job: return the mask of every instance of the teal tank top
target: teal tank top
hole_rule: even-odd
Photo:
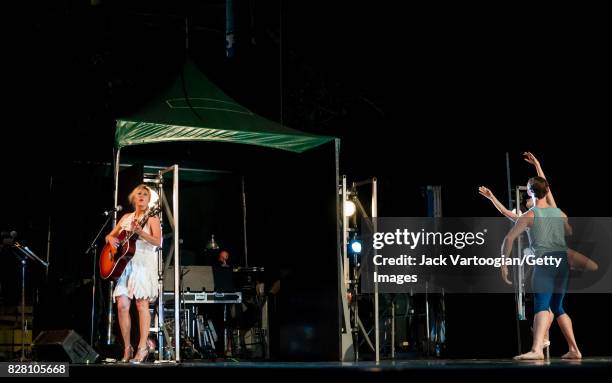
[[[535,255],[539,257],[548,252],[563,251],[567,251],[567,247],[565,239],[565,229],[563,216],[560,208],[541,208],[535,207],[531,209],[535,214],[533,226],[529,229],[529,239]]]

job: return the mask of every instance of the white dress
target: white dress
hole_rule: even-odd
[[[136,247],[135,254],[127,265],[119,279],[116,282],[116,286],[113,294],[113,298],[124,295],[131,299],[147,299],[154,302],[158,295],[158,256],[155,246],[144,240],[138,239],[136,242]],[[130,213],[121,224],[122,229],[129,230],[135,213]],[[146,224],[143,230],[147,233],[151,233],[150,225]]]

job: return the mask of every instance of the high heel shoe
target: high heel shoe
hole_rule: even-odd
[[[133,364],[137,364],[145,362],[149,355],[149,350],[148,346],[144,346],[146,347],[138,347],[137,351],[134,357],[128,361]]]
[[[130,344],[129,348],[129,352],[127,357],[124,357],[118,361],[121,363],[126,363],[130,361],[133,357],[134,353],[134,350],[132,346]]]

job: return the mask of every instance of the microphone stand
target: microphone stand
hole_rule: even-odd
[[[90,340],[90,345],[94,348],[93,340],[94,328],[95,306],[95,293],[97,280],[96,278],[97,272],[96,268],[97,254],[97,242],[100,236],[108,224],[110,220],[114,214],[110,213],[107,218],[103,225],[85,252],[86,255],[93,251],[92,274],[92,294],[91,317]]]
[[[22,362],[26,361],[25,354],[25,339],[26,335],[25,312],[25,282],[27,259],[29,258],[37,261],[47,268],[48,268],[48,263],[44,261],[34,254],[27,246],[23,246],[17,242],[14,242],[13,247],[19,250],[21,254],[16,256],[20,259],[19,260],[21,265],[21,314],[22,330],[21,337],[22,341],[21,350],[21,356],[20,361]]]

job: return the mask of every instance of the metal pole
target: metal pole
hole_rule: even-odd
[[[353,340],[354,348],[354,360],[356,363],[359,359],[359,338],[358,321],[359,317],[358,316],[359,312],[358,307],[358,298],[359,290],[357,284],[358,276],[355,270],[355,287],[353,290],[354,318],[354,322],[352,331],[354,332]],[[355,268],[356,271],[356,265]]]
[[[392,301],[391,314],[391,355],[392,359],[395,359],[395,305],[394,301]]]
[[[21,338],[22,342],[21,347],[21,362],[25,361],[25,338],[26,334],[25,313],[25,279],[26,271],[25,273],[26,265],[26,259],[22,257],[21,262],[22,269],[21,298],[21,313],[22,329]]]
[[[521,336],[520,325],[521,312],[522,300],[522,289],[521,266],[515,266],[515,288],[516,290],[515,295],[516,315],[515,322],[516,320],[517,341],[517,345],[518,355],[522,354]],[[520,215],[520,189],[518,186],[515,190],[516,211],[517,215]],[[516,253],[520,259],[522,250],[521,236],[519,235],[517,242]]]
[[[510,153],[506,152],[506,165],[507,179],[508,201],[509,210],[514,210],[514,205],[512,195],[511,175],[510,164],[510,159],[509,154]],[[519,314],[520,316],[519,310],[518,293],[515,292],[516,325],[517,337],[517,346],[518,354],[522,354],[521,339],[520,329]],[[519,214],[520,202],[520,197],[519,190],[517,187],[516,192],[516,211],[517,215]],[[516,276],[516,272],[514,278],[516,286],[517,279]],[[520,287],[514,287],[519,289],[520,292]]]
[[[111,280],[109,284],[109,298],[108,302],[107,323],[107,345],[112,344],[112,333],[113,311],[113,292],[114,282]],[[120,155],[122,149],[118,148],[115,156],[114,177],[114,206],[117,207],[118,203],[118,188],[120,165]],[[113,214],[112,227],[115,228],[117,221],[117,213],[116,208]]]
[[[164,301],[163,274],[163,258],[161,246],[157,251],[158,261],[158,315],[157,332],[158,346],[158,360],[165,360],[165,356],[164,352],[166,346],[164,336],[164,327],[165,323],[164,312]]]
[[[49,212],[48,221],[48,228],[47,245],[47,249],[46,260],[47,264],[50,264],[50,259],[51,237],[51,215]],[[53,183],[52,182],[52,176],[50,176],[49,191],[51,196],[52,192],[52,187]],[[49,270],[48,266],[45,271],[46,279],[47,282],[48,280]],[[48,204],[51,205],[51,203]]]
[[[378,286],[378,282],[375,277],[374,286],[374,301],[375,323],[375,358],[377,364],[380,360],[380,346],[379,315],[379,305]],[[373,177],[372,182],[372,201],[371,205],[372,211],[373,229],[373,233],[377,233],[377,219],[378,215],[377,208],[377,179]],[[377,264],[374,267],[375,274],[377,275]]]
[[[118,203],[118,184],[119,180],[120,162],[120,155],[121,149],[119,148],[116,153],[114,171],[114,202],[115,208],[117,207]],[[112,227],[114,228],[116,226],[117,218],[117,213],[116,208],[113,214]]]
[[[345,291],[350,279],[349,271],[348,248],[348,218],[345,213],[344,205],[347,200],[347,182],[346,177],[344,174],[342,177],[342,223],[343,229],[342,244],[343,266],[344,278],[345,284],[344,289],[342,293],[345,294]]]
[[[174,165],[173,180],[173,202],[174,224],[174,271],[175,273],[174,278],[175,300],[174,304],[175,334],[175,361],[180,363],[180,315],[179,286],[180,271],[179,252],[179,204],[179,170],[178,165]]]
[[[114,281],[110,281],[109,284],[108,306],[107,319],[107,345],[111,345],[113,343],[112,334],[113,311],[113,297]]]
[[[426,325],[427,337],[426,335],[427,343],[427,356],[429,356],[430,352],[431,335],[430,333],[429,312],[428,291],[428,283],[426,280],[425,287],[425,301],[426,321]]]
[[[334,142],[335,178],[334,188],[336,208],[336,248],[337,272],[338,314],[338,326],[337,330],[339,335],[339,354],[341,362],[354,358],[356,345],[350,332],[351,326],[349,305],[346,292],[348,281],[346,280],[344,272],[345,268],[346,253],[343,249],[346,249],[345,236],[346,225],[347,221],[344,218],[344,211],[345,189],[342,188],[339,171],[340,140],[335,138]]]
[[[93,249],[93,253],[92,260],[93,258],[92,272],[92,300],[91,315],[90,338],[90,344],[93,348],[94,345],[93,340],[94,334],[95,302],[96,282],[97,284],[96,273],[97,249],[97,244],[94,244]]]
[[[347,296],[347,292],[350,285],[350,274],[349,270],[350,266],[348,256],[348,228],[349,220],[345,213],[345,201],[347,201],[347,182],[346,175],[342,175],[341,199],[342,229],[342,259],[343,261],[342,266],[344,278],[344,283],[341,288],[341,302]],[[356,344],[352,333],[352,329],[350,329],[354,352],[353,356],[355,361],[357,361],[358,355]],[[344,318],[344,327],[348,322],[350,325],[350,318]],[[346,312],[350,312],[350,308],[345,312],[343,306],[343,311],[346,316]],[[349,328],[345,328],[345,332],[349,333]],[[349,304],[348,299],[346,299],[348,306]],[[355,316],[358,314],[355,311]],[[341,337],[341,344],[342,342],[342,335]],[[344,350],[341,350],[341,355],[342,353]]]
[[[245,267],[248,267],[248,261],[247,240],[247,234],[246,213],[247,215],[246,208],[246,204],[245,183],[245,179],[243,175],[241,178],[241,189],[242,199],[243,221],[243,231],[244,251],[245,263]]]
[[[513,209],[512,192],[511,182],[510,163],[509,154],[510,153],[506,152],[506,162],[507,180],[508,200],[509,211]]]
[[[158,360],[165,360],[164,350],[165,351],[164,327],[165,323],[164,312],[164,293],[163,280],[164,276],[163,247],[163,234],[161,237],[161,246],[157,248],[158,266],[158,319],[157,328],[158,350]],[[158,172],[158,194],[159,198],[158,203],[160,207],[165,203],[162,198],[163,192],[163,176],[160,170]],[[160,209],[159,217],[161,228],[161,233],[163,233],[163,209]]]

